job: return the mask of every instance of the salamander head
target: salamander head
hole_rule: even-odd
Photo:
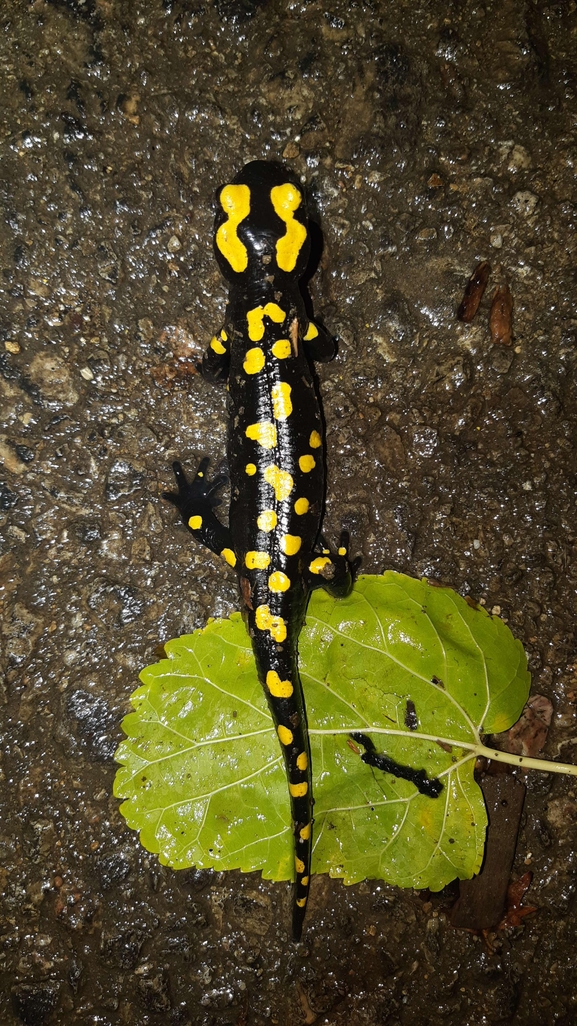
[[[254,161],[245,166],[230,183],[220,188],[217,193],[217,213],[215,223],[215,252],[222,273],[230,282],[238,282],[244,287],[272,276],[280,284],[288,278],[299,281],[307,267],[310,245],[305,195],[296,176],[279,162]]]

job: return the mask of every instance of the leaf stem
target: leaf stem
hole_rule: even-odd
[[[539,759],[531,757],[522,756],[486,747],[480,744],[475,746],[475,751],[478,756],[508,764],[527,770],[537,770],[549,773],[556,773],[577,776],[577,765],[555,762],[543,759]]]
[[[476,742],[446,738],[418,732],[409,732],[405,730],[385,728],[378,728],[365,725],[363,729],[372,735],[399,736],[413,740],[424,740],[465,750],[470,753],[469,758],[478,757],[513,765],[525,770],[536,770],[544,772],[577,776],[577,765],[556,762],[518,755],[485,746],[480,741]],[[350,728],[328,729],[309,728],[309,735],[348,735],[358,730],[358,725]]]

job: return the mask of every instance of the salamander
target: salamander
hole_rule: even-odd
[[[310,257],[311,234],[305,195],[297,177],[279,162],[252,161],[218,191],[214,243],[216,259],[230,289],[223,327],[211,340],[203,360],[203,373],[212,380],[228,382],[230,426],[227,451],[231,496],[228,528],[214,514],[225,477],[207,478],[208,458],[203,458],[193,479],[189,481],[180,463],[173,463],[178,492],[163,494],[178,510],[194,537],[236,570],[243,610],[259,674],[286,765],[294,838],[295,874],[292,920],[293,939],[300,940],[309,890],[312,845],[313,809],[311,758],[304,697],[298,670],[298,640],[311,590],[321,585],[340,597],[350,592],[356,566],[348,561],[346,534],[342,533],[337,552],[330,550],[320,535],[325,493],[324,440],[323,418],[311,367],[312,361],[326,361],[334,356],[334,341],[324,328],[308,317],[299,286]]]

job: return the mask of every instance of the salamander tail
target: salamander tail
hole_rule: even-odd
[[[294,842],[296,873],[296,880],[293,891],[292,934],[293,941],[298,942],[301,938],[303,923],[305,917],[310,885],[310,873],[312,846],[312,819],[299,822],[295,820],[294,831]]]

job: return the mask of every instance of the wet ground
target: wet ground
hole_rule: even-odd
[[[141,667],[157,658],[160,643],[237,607],[234,578],[192,543],[159,493],[171,484],[170,460],[222,459],[226,427],[224,395],[192,373],[194,360],[221,320],[226,295],[211,251],[213,191],[250,158],[282,157],[306,178],[323,227],[325,249],[312,289],[316,310],[341,341],[337,360],[319,369],[329,446],[328,535],[348,526],[367,573],[390,568],[438,579],[500,611],[527,649],[536,689],[555,703],[546,755],[571,762],[575,735],[575,341],[575,144],[577,4],[492,0],[486,2],[193,0],[15,0],[2,5],[2,187],[7,226],[1,230],[2,557],[4,659],[1,866],[3,889],[0,1020],[5,1026],[65,1024],[243,1026],[313,1022],[400,1026],[569,1026],[577,1016],[576,926],[577,806],[575,786],[565,777],[531,776],[513,873],[534,872],[528,899],[539,911],[486,940],[448,925],[451,897],[402,892],[373,882],[347,889],[339,882],[315,878],[304,945],[296,950],[287,940],[288,889],[250,876],[168,871],[138,846],[111,796],[120,723]],[[506,282],[514,296],[514,342],[493,346],[487,324],[492,288]],[[493,265],[489,287],[473,324],[458,323],[455,313],[468,277],[480,259]]]

